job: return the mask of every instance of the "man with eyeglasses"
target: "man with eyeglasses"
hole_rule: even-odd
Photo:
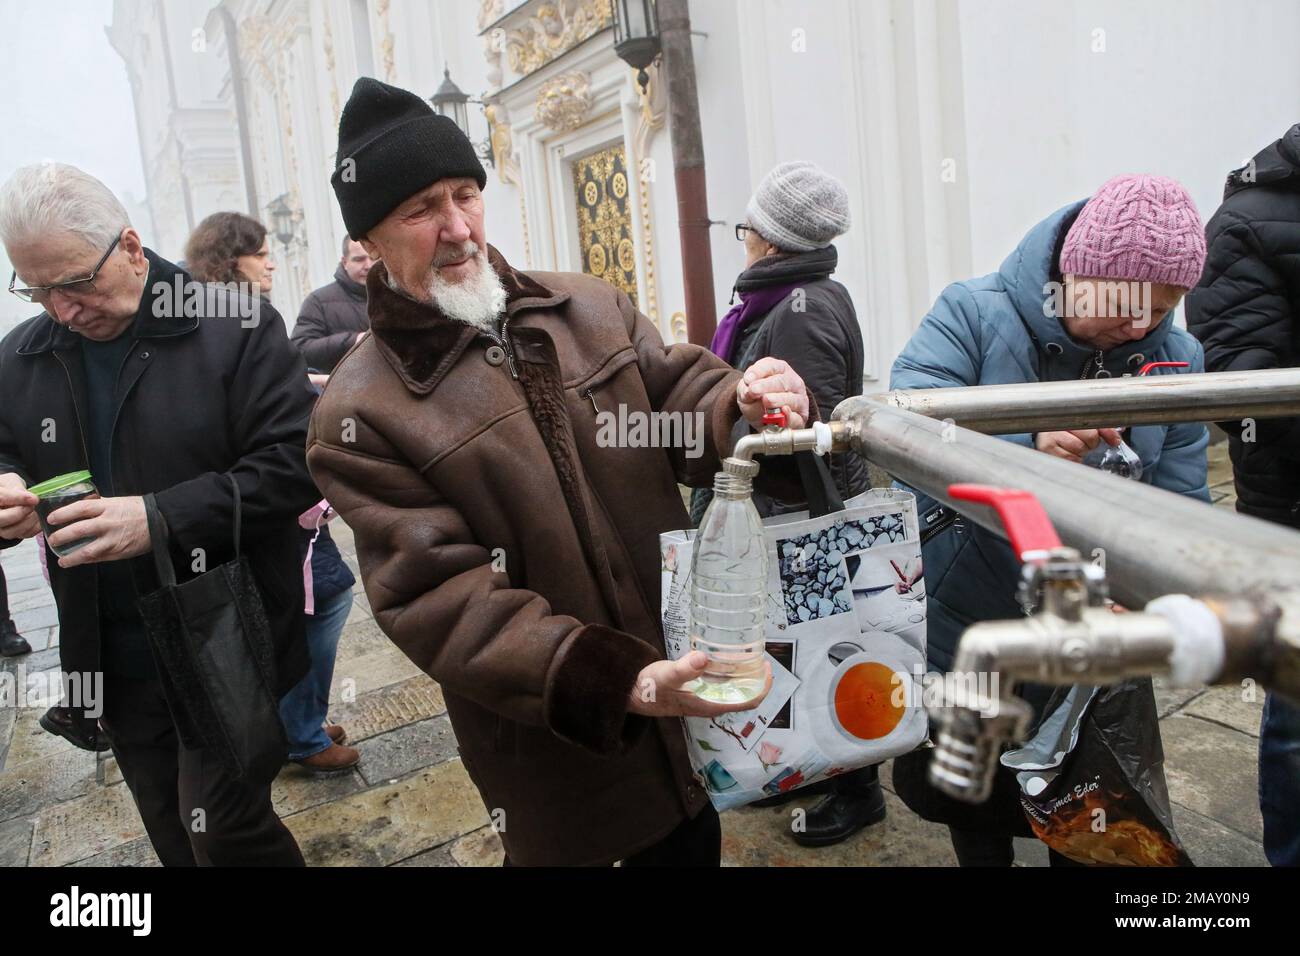
[[[54,713],[47,728],[83,746],[108,738],[159,859],[166,865],[302,865],[298,847],[271,807],[270,780],[233,779],[212,754],[184,747],[175,728],[136,601],[159,586],[151,551],[167,548],[181,583],[233,558],[234,479],[240,486],[245,547],[271,626],[279,694],[293,686],[306,670],[296,517],[318,498],[305,467],[304,442],[314,396],[279,315],[266,302],[245,322],[258,291],[196,286],[187,274],[143,246],[119,201],[100,181],[72,166],[51,163],[20,168],[0,190],[0,238],[14,267],[8,291],[44,309],[0,341],[0,547],[9,547],[40,531],[30,484],[87,469],[100,495],[57,508],[47,518],[51,551],[84,539],[90,542],[47,563],[60,619],[60,667],[83,686],[102,687],[101,697]],[[163,538],[150,536],[150,515]]]

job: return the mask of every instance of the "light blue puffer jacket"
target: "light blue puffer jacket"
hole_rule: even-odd
[[[995,274],[948,285],[892,366],[891,388],[926,388],[1078,379],[1097,351],[1071,338],[1057,319],[1045,314],[1046,283],[1061,280],[1055,265],[1063,238],[1085,201],[1080,201],[1057,211],[1033,228]],[[966,522],[936,535],[923,548],[929,610],[927,636],[932,667],[947,669],[960,634],[974,621],[1016,617],[1022,614],[1014,597],[1019,563],[1004,540]],[[1124,438],[1144,462],[1142,481],[1208,502],[1206,451],[1209,436],[1203,423],[1132,427]],[[1144,338],[1105,352],[1102,366],[1111,376],[1133,374],[1148,361],[1186,361],[1189,369],[1154,369],[1150,375],[1204,371],[1203,347],[1188,332],[1174,326],[1172,312]],[[922,528],[928,513],[937,507],[931,499],[920,496]],[[1033,448],[1031,434],[1000,436]]]

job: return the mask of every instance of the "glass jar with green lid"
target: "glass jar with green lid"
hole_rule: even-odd
[[[92,541],[93,537],[83,538],[58,547],[49,544],[49,537],[61,527],[48,523],[49,514],[80,499],[97,496],[98,492],[90,472],[83,470],[54,477],[26,489],[40,499],[35,509],[50,550],[60,557],[70,555]]]

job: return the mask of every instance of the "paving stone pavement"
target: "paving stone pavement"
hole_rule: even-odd
[[[273,804],[298,840],[310,865],[498,866],[502,846],[460,761],[440,688],[402,656],[377,628],[359,584],[338,653],[330,718],[343,724],[363,756],[358,768],[337,778],[315,778],[295,766],[286,767],[273,786]],[[40,730],[36,722],[44,706],[15,709],[10,700],[0,707],[0,866],[158,865],[113,758],[99,760]],[[1266,865],[1260,842],[1256,758],[1261,702],[1233,687],[1186,691],[1157,686],[1167,773],[1178,832],[1199,865]],[[786,834],[792,809],[810,806],[815,796],[771,809],[747,808],[723,814],[723,861],[729,865],[827,866],[955,865],[945,828],[915,818],[893,794],[888,766],[884,767],[888,818],[836,848],[801,849]],[[0,662],[13,679],[57,667],[58,623],[32,541],[0,554],[9,585],[12,613],[35,650],[30,656]],[[1231,507],[1234,497],[1224,443],[1210,449],[1212,493],[1217,506]],[[1046,848],[1034,840],[1017,841],[1017,860],[1023,865],[1046,866]],[[357,573],[353,542],[349,530],[336,521],[334,535],[346,559]]]

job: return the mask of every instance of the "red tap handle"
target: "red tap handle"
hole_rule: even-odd
[[[1025,490],[977,484],[951,484],[947,491],[954,499],[992,506],[997,512],[1005,528],[1013,550],[1022,562],[1032,553],[1061,547],[1061,542],[1047,514],[1033,494]]]
[[[1179,368],[1184,368],[1189,367],[1190,363],[1183,361],[1158,361],[1156,362],[1149,362],[1142,366],[1137,374],[1139,377],[1147,374],[1151,369],[1164,367]]]
[[[770,408],[766,410],[761,420],[762,426],[775,426],[783,428],[787,426],[787,416],[782,408]]]

